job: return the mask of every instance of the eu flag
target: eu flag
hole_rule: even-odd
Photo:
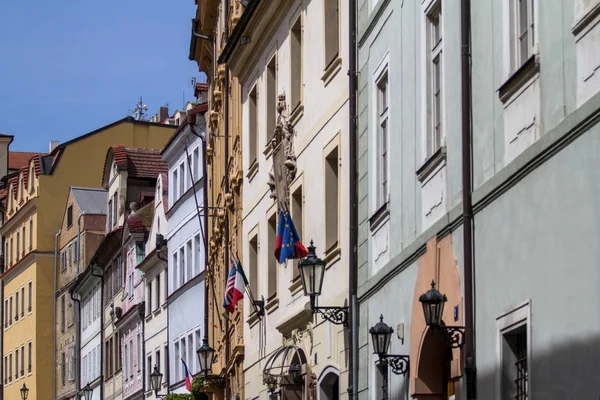
[[[283,211],[279,211],[279,219],[274,254],[278,261],[283,264],[288,259],[299,259],[307,256],[308,252],[305,246],[301,242],[293,222],[289,213]]]

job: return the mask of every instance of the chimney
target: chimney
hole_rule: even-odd
[[[159,107],[158,116],[158,121],[156,122],[161,122],[166,120],[169,116],[169,111],[168,107],[164,106],[160,106],[162,107]]]
[[[49,153],[53,153],[52,152],[60,143],[60,142],[55,140],[51,140],[49,144]]]

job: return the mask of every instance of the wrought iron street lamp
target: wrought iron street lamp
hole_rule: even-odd
[[[200,372],[203,372],[206,377],[211,370],[214,358],[215,350],[208,345],[208,340],[205,335],[202,346],[197,349],[197,354],[199,362],[200,368]]]
[[[91,400],[93,391],[93,387],[92,389],[89,383],[81,390],[80,395],[80,399],[89,400]]]
[[[465,326],[449,326],[443,325],[442,318],[444,306],[447,301],[446,295],[440,293],[435,287],[435,281],[432,279],[431,289],[419,297],[419,301],[422,303],[424,315],[427,326],[431,327],[431,328],[445,331],[448,343],[449,346],[453,348],[462,348],[464,345]]]
[[[151,389],[154,391],[156,399],[157,398],[163,398],[166,396],[164,395],[159,395],[158,393],[161,387],[163,375],[158,369],[157,365],[155,365],[152,373],[150,376]]]
[[[28,396],[29,390],[26,386],[24,382],[23,385],[21,389],[20,388],[21,398],[23,400],[27,400]]]
[[[305,296],[310,296],[311,309],[313,313],[320,313],[324,319],[338,325],[342,325],[347,326],[348,314],[348,306],[343,306],[339,307],[333,306],[326,307],[316,306],[316,299],[321,293],[323,282],[326,262],[316,256],[316,248],[311,240],[308,250],[307,256],[300,261],[298,266],[300,273],[303,288]]]
[[[383,400],[388,400],[388,365],[389,365],[393,373],[399,375],[406,375],[409,370],[409,355],[396,355],[387,353],[391,342],[391,338],[394,331],[390,326],[383,322],[383,317],[381,314],[380,320],[376,325],[370,328],[369,332],[371,336],[373,345],[374,353],[378,355],[379,359],[376,364],[382,369],[383,377],[383,382],[382,386],[383,392]]]

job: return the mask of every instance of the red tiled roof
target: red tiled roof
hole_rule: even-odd
[[[18,170],[25,166],[27,166],[32,157],[36,156],[40,153],[30,152],[17,152],[9,151],[8,160],[8,169]],[[46,154],[42,154],[43,157]]]
[[[127,170],[130,178],[145,178],[156,179],[160,173],[168,173],[168,165],[161,159],[160,149],[131,148],[120,145],[115,145],[112,149],[114,160],[119,170]]]

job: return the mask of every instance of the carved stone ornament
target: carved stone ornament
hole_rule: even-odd
[[[269,179],[268,183],[270,190],[270,198],[275,198],[278,204],[278,209],[289,211],[289,188],[296,176],[297,170],[296,156],[294,150],[294,141],[295,131],[291,123],[287,111],[285,92],[284,94],[279,95],[278,112],[278,116],[275,131],[270,143],[272,149],[273,159],[273,166],[269,174]]]

